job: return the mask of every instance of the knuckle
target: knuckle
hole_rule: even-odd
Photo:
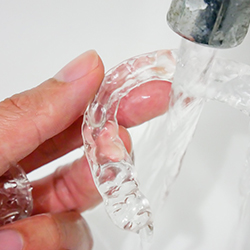
[[[19,94],[13,95],[13,96],[6,99],[5,102],[7,102],[8,108],[14,112],[16,112],[22,114],[33,112],[37,107],[40,100],[39,96],[36,94],[30,95],[23,93],[24,94]]]
[[[39,116],[39,113],[42,108],[43,104],[42,96],[40,95],[38,91],[33,91],[31,94],[27,91],[20,94],[17,94],[10,97],[1,102],[0,103],[0,127],[6,127],[7,124],[8,130],[12,129],[16,129],[17,122],[18,123],[26,124],[30,131],[34,131],[38,139],[39,145],[42,140],[41,133],[41,128],[40,128],[36,118]]]
[[[18,94],[6,99],[9,100],[10,105],[12,109],[16,109],[18,111],[22,113],[25,113],[29,111],[30,109],[30,107],[32,107],[30,98],[26,95],[20,95]]]
[[[38,99],[38,97],[34,96],[30,96],[26,94],[16,94],[11,97],[7,98],[0,103],[0,111],[1,119],[3,119],[9,121],[14,121],[24,117],[31,117],[35,114],[37,106],[37,101],[33,101]]]

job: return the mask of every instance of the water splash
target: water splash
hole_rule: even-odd
[[[167,136],[165,146],[167,172],[165,173],[166,179],[166,193],[168,193],[173,182],[179,173],[182,159],[186,151],[188,145],[192,138],[201,112],[205,101],[205,94],[208,87],[208,80],[215,53],[215,49],[206,48],[190,42],[183,40],[178,53],[178,58],[177,65],[172,86],[172,90],[167,120],[165,126]]]

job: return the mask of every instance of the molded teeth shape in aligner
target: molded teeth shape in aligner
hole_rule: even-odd
[[[129,154],[125,148],[123,143],[118,134],[118,127],[116,115],[120,100],[133,89],[144,83],[155,80],[171,81],[175,68],[175,56],[171,51],[163,50],[143,55],[129,59],[111,70],[107,73],[94,100],[89,106],[84,116],[82,131],[85,153],[92,171],[93,178],[99,191],[103,198],[106,210],[113,221],[117,226],[123,229],[138,233],[142,229],[146,230],[146,234],[151,234],[153,229],[152,215],[149,203],[145,196],[140,192],[132,157],[133,153]]]
[[[33,201],[31,192],[32,188],[26,175],[22,168],[18,165],[12,165],[10,169],[0,176],[0,226],[2,226],[20,219],[23,219],[31,215],[33,206]]]

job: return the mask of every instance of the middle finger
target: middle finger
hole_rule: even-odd
[[[78,210],[83,211],[98,204],[102,200],[97,190],[93,180],[87,160],[85,156],[83,157],[73,162],[73,163],[57,169],[56,172],[42,179],[32,182],[33,190],[34,209],[33,212],[34,214],[50,212],[61,212],[71,210]],[[130,137],[126,129],[120,127],[119,131],[119,135],[122,139],[125,147],[129,153],[131,150],[131,144]],[[104,154],[108,153],[104,149]],[[113,147],[111,145],[107,145],[107,142],[105,145]]]

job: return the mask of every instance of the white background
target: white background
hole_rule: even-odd
[[[166,22],[166,14],[170,4],[170,0],[115,0],[81,0],[69,1],[63,0],[24,1],[0,0],[0,100],[13,94],[33,87],[55,74],[58,70],[75,57],[87,50],[94,49],[99,53],[107,70],[124,60],[135,55],[160,49],[167,49],[178,48],[181,38],[170,30]],[[210,249],[217,250],[227,249],[225,245],[229,235],[230,227],[236,220],[238,208],[238,181],[244,164],[248,141],[248,119],[238,111],[217,103],[208,103],[203,112],[193,141],[190,146],[185,159],[183,169],[173,189],[169,199],[169,209],[174,210],[172,235],[173,239],[166,248],[174,250],[185,249]],[[222,56],[250,64],[250,35],[248,34],[244,42],[237,48],[219,52]],[[206,215],[199,226],[196,222],[196,218]],[[196,243],[189,244],[190,234]]]

